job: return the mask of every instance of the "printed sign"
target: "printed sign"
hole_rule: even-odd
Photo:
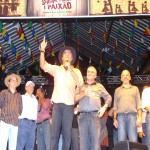
[[[120,15],[137,14],[146,14],[150,13],[150,8],[147,6],[150,6],[150,1],[148,0],[89,0],[90,5],[90,10],[89,15]]]
[[[25,0],[0,0],[0,16],[3,17],[15,17],[26,16],[27,1]]]
[[[88,4],[87,0],[55,0],[31,0],[27,2],[29,3],[28,4],[27,15],[30,16],[81,16],[88,15]]]

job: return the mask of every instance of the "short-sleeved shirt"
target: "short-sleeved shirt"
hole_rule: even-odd
[[[128,88],[126,88],[121,85],[122,86],[118,87],[115,91],[114,98],[114,110],[116,110],[118,114],[119,113],[126,113],[137,112],[137,110],[142,108],[141,103],[140,94],[138,88],[138,87],[132,85]]]
[[[18,126],[18,116],[21,114],[22,110],[22,99],[21,94],[16,91],[15,93],[12,93],[10,89],[5,89],[0,92],[0,105],[1,113],[0,120],[1,120],[6,123],[9,124],[11,124],[15,126]]]
[[[46,63],[44,67],[43,68],[44,71],[47,72],[54,77],[54,88],[51,100],[55,103],[63,103],[67,105],[74,105],[75,91],[76,86],[79,86],[83,84],[83,78],[81,73],[79,69],[74,68],[73,70],[78,77],[78,81],[75,81],[75,80],[72,75],[70,71],[66,70],[65,69],[61,64],[61,66],[53,65]]]

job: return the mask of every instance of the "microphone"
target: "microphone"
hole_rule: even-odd
[[[68,70],[68,66],[66,65],[64,65],[65,70],[67,71]],[[66,59],[66,62],[68,62],[68,59]]]

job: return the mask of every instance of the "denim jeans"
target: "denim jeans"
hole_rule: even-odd
[[[52,114],[52,118],[51,135],[51,145],[50,143],[51,150],[56,150],[58,149],[58,145],[60,134],[61,133],[62,133],[62,137],[63,141],[62,150],[69,150],[71,142],[71,134],[72,124],[74,112],[74,106],[72,105],[66,105],[62,103],[54,103],[53,106]]]
[[[18,133],[17,142],[17,146],[16,150],[23,150],[24,148],[25,146],[27,150],[32,150],[34,149],[35,137],[36,126],[36,122],[30,121],[25,119],[21,119],[19,120]]]
[[[142,123],[142,128],[145,135],[146,136],[142,137],[141,141],[142,139],[142,144],[146,145],[147,143],[146,144],[147,140],[147,136],[146,127],[146,123]]]
[[[41,124],[37,124],[37,150],[50,150],[50,120],[49,119],[45,121],[40,123]]]
[[[58,146],[58,150],[62,150],[62,145],[63,141],[62,138],[62,134],[60,134]]]
[[[146,118],[146,135],[147,133],[146,145],[148,146],[148,150],[150,150],[150,113],[147,113]]]
[[[8,124],[2,121],[0,121],[0,150],[6,150],[7,144],[7,140],[9,144],[8,147],[9,150],[16,150],[17,138],[18,130],[18,126],[13,126],[15,125]]]
[[[98,113],[96,112],[91,112],[87,113],[80,113],[79,120],[78,119],[79,123],[79,127],[80,141],[80,150],[100,150],[100,144],[99,140],[100,132],[100,118],[98,117]],[[89,143],[90,141],[90,145]]]
[[[80,146],[79,137],[79,129],[77,128],[72,128],[72,132],[71,145],[71,150],[80,150]]]
[[[131,140],[129,141],[137,142],[137,128],[136,124],[137,118],[137,113],[120,113],[120,115],[119,113],[117,117],[118,123],[118,142],[120,141]]]
[[[115,146],[118,142],[118,131],[114,126],[113,131],[113,142]]]

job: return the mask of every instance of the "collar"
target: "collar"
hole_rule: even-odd
[[[83,84],[88,85],[96,85],[96,81],[90,84],[88,84],[85,80],[85,83]]]
[[[132,87],[132,86],[131,84],[128,88],[123,85],[120,87],[127,89],[133,88]]]
[[[8,91],[12,93],[12,92],[8,87]],[[13,93],[13,94],[17,93],[17,90]]]

